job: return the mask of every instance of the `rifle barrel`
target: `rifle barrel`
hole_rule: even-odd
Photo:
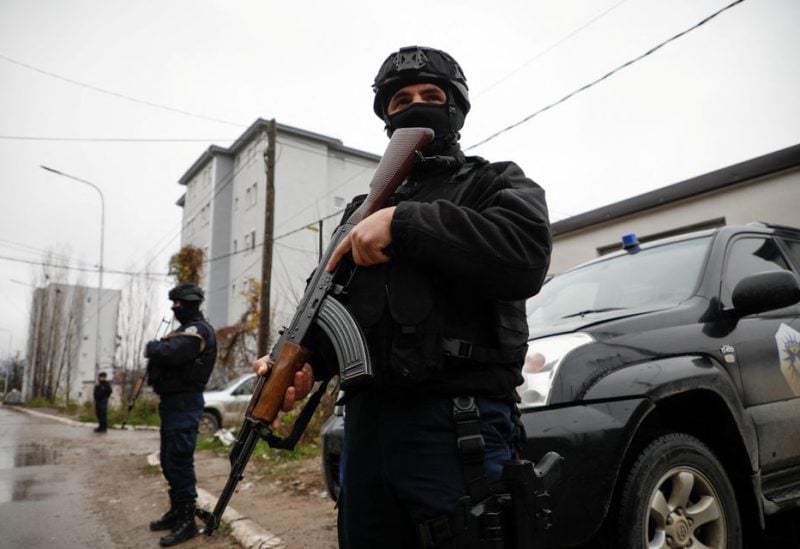
[[[212,513],[200,508],[196,509],[195,515],[205,523],[204,533],[209,536],[218,528],[223,514],[233,494],[238,483],[243,477],[244,470],[259,439],[258,429],[253,427],[251,422],[245,422],[239,437],[244,439],[241,448],[232,464],[231,470],[225,486],[216,504]]]

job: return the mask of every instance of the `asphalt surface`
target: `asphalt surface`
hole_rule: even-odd
[[[94,426],[30,409],[0,405],[0,526],[0,548],[104,548],[117,546],[109,532],[109,524],[91,507],[92,491],[84,479],[86,464],[97,460],[97,435],[91,430]],[[229,505],[222,520],[230,528],[226,536],[245,548],[285,548],[282,540]],[[116,438],[113,445],[104,446],[104,450],[123,455],[141,451],[143,437],[154,449],[158,447],[158,431],[150,431],[139,436]],[[216,497],[198,487],[198,506],[211,510],[216,504]],[[157,464],[157,453],[153,452],[145,458],[152,464]],[[107,474],[101,464],[96,464],[98,473]]]

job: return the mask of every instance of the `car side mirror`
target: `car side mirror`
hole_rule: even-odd
[[[783,270],[758,273],[744,278],[735,286],[732,296],[732,300],[735,311],[741,316],[768,311],[790,306],[800,302],[800,280],[790,271]]]

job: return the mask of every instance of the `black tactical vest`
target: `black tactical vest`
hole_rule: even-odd
[[[168,358],[150,362],[149,382],[157,394],[162,394],[180,392],[202,392],[205,388],[213,369],[216,360],[217,346],[214,328],[203,319],[196,319],[182,325],[175,331],[167,335],[166,338],[192,336],[199,337],[202,341],[200,354],[193,358],[185,360],[177,364],[169,363]],[[191,334],[186,331],[193,326],[197,329],[197,333]]]
[[[394,257],[390,262],[372,267],[357,267],[352,271],[341,300],[363,328],[375,369],[375,386],[388,389],[400,389],[414,386],[416,391],[455,395],[464,394],[508,396],[521,381],[520,371],[526,348],[528,331],[523,301],[500,301],[482,296],[478,290],[458,281],[444,281],[424,265],[414,264],[400,257]],[[393,197],[394,203],[404,200],[427,202],[444,199],[469,208],[473,189],[488,183],[484,180],[493,173],[489,164],[481,159],[469,159],[462,169],[404,184]],[[348,208],[348,212],[354,210],[363,198],[358,196]]]

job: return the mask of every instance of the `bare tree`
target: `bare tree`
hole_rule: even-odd
[[[241,293],[247,304],[246,309],[235,324],[221,328],[217,330],[218,348],[218,358],[212,381],[220,380],[224,381],[232,378],[242,371],[249,369],[255,358],[256,352],[260,297],[260,283],[256,280],[251,278],[246,281],[246,287]]]
[[[5,374],[6,378],[3,382],[4,387],[9,391],[13,389],[22,390],[22,379],[24,371],[25,363],[18,353],[5,362]]]
[[[60,397],[65,397],[68,404],[71,398],[71,386],[78,362],[86,300],[86,288],[76,283],[70,283],[68,269],[70,261],[68,255],[50,250],[44,254],[42,270],[39,274],[33,299],[28,351],[31,381],[31,396],[44,398],[50,402]],[[58,263],[66,267],[54,267]]]
[[[143,350],[146,343],[157,335],[163,323],[169,321],[155,308],[156,296],[156,290],[161,286],[152,276],[145,272],[129,275],[126,286],[123,290],[122,295],[119,336],[117,350],[117,363],[123,367],[122,392],[122,399],[129,399],[136,380],[145,374],[146,360],[143,356]],[[150,263],[145,270],[150,271]]]

